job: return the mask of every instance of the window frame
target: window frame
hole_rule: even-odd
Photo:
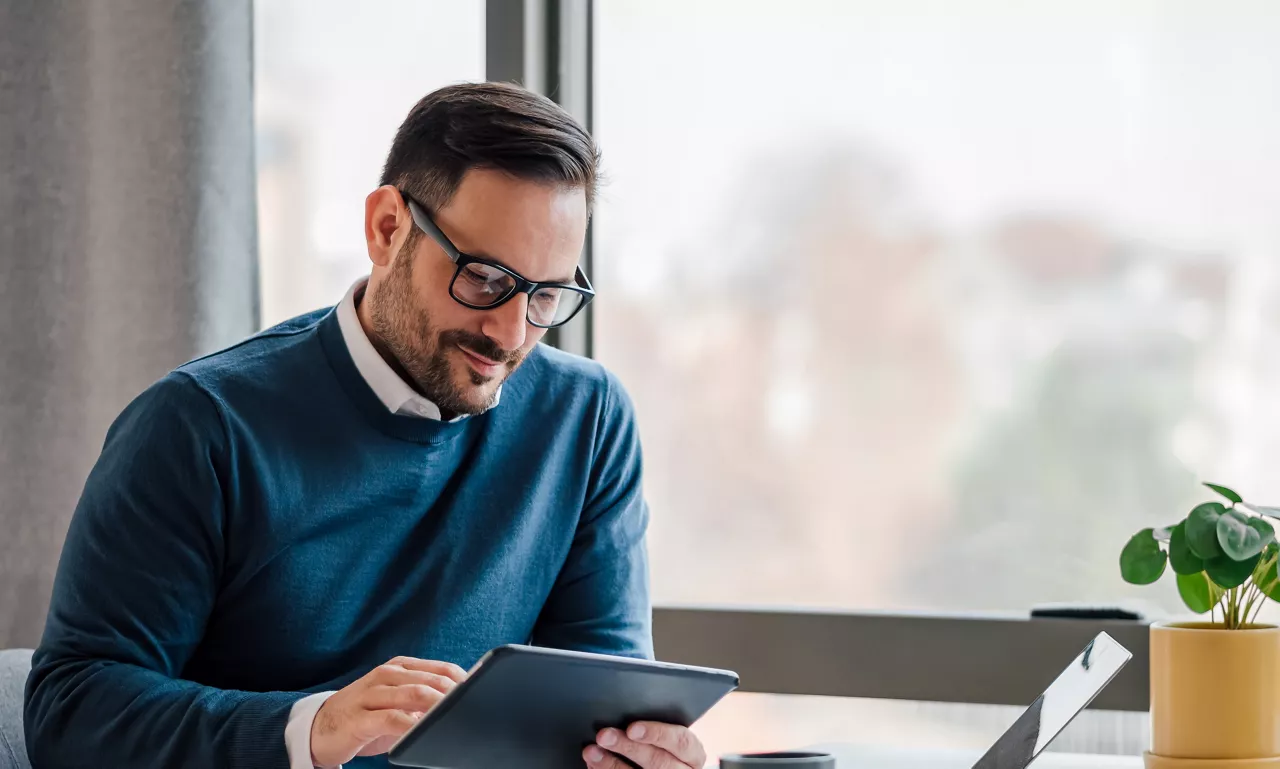
[[[656,606],[653,615],[655,647],[661,659],[737,670],[745,692],[1024,706],[1031,703],[1098,632],[1107,632],[1133,653],[1132,661],[1089,707],[1108,710],[1145,711],[1149,709],[1149,624],[1139,621],[1031,618],[1029,614],[868,612],[699,606]],[[595,0],[486,0],[486,79],[516,82],[554,99],[592,131]],[[593,302],[570,325],[549,332],[545,341],[572,353],[593,356]],[[589,226],[582,267],[593,275],[593,236]]]

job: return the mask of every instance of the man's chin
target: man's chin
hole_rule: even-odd
[[[454,397],[459,413],[478,414],[492,407],[496,392],[500,386],[503,378],[495,377],[484,377],[468,367],[461,371],[456,373],[454,379]]]

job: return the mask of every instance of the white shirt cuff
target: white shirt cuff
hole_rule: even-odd
[[[314,769],[310,739],[314,720],[318,711],[328,698],[337,692],[327,691],[310,695],[299,700],[292,706],[285,731],[285,740],[290,769]]]

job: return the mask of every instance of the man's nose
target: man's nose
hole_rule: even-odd
[[[485,312],[485,316],[481,332],[502,346],[504,350],[511,351],[520,348],[525,342],[527,330],[527,318],[528,296],[522,293],[499,307]]]

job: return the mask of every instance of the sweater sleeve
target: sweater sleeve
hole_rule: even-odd
[[[540,646],[651,659],[653,654],[648,565],[645,538],[649,515],[642,488],[642,455],[633,406],[619,383],[610,374],[597,431],[587,495],[570,552],[535,627],[532,642]]]
[[[87,481],[64,544],[43,639],[34,656],[25,702],[25,728],[32,765],[48,769],[108,766],[121,769],[179,766],[197,769],[237,766],[288,769],[284,734],[290,710],[303,693],[234,691],[213,688],[180,678],[200,640],[217,596],[224,556],[224,491],[227,487],[229,439],[214,401],[186,375],[176,371],[147,390],[128,406],[110,429],[102,453]]]

